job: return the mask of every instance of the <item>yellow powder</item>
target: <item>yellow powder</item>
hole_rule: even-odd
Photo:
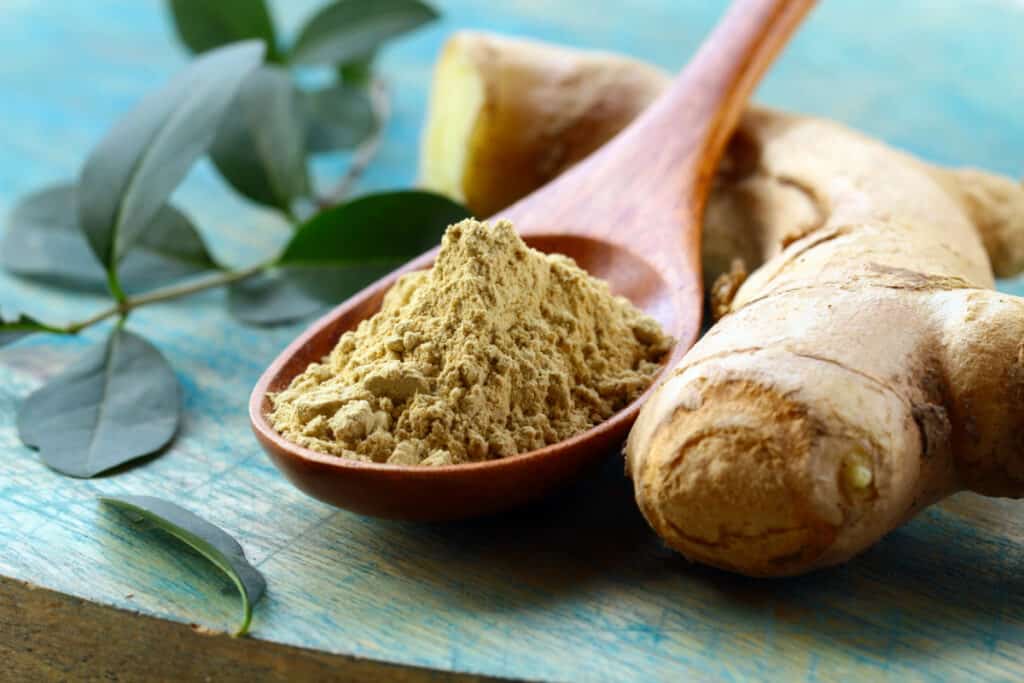
[[[544,254],[527,247],[507,221],[492,226],[469,219],[448,229],[434,269],[403,276],[386,296],[380,312],[342,336],[332,353],[297,377],[287,390],[273,396],[272,424],[286,438],[313,450],[354,459],[408,465],[439,465],[481,461],[526,452],[569,438],[607,419],[641,394],[648,387],[672,343],[656,322],[622,298],[612,296],[606,283],[588,275],[566,256]]]

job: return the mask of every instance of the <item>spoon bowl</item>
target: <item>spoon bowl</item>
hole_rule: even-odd
[[[697,338],[702,308],[699,238],[703,209],[717,163],[752,88],[812,5],[814,0],[737,0],[688,66],[661,98],[609,143],[546,186],[494,217],[510,219],[527,244],[541,251],[569,255],[586,271],[609,282],[611,289],[654,317],[677,341],[664,366],[671,369]],[[373,284],[321,318],[281,353],[260,379],[251,396],[249,408],[253,432],[278,468],[301,490],[328,503],[367,515],[423,521],[439,521],[489,514],[539,498],[575,477],[584,467],[604,457],[623,442],[648,392],[606,421],[570,439],[527,453],[479,463],[434,467],[366,463],[315,452],[288,441],[274,430],[267,417],[272,408],[269,395],[285,389],[298,374],[330,353],[341,335],[378,311],[386,292],[402,274],[432,266],[436,248]]]
[[[422,521],[437,521],[478,516],[513,507],[542,496],[575,477],[581,469],[611,452],[623,441],[640,408],[642,398],[595,427],[568,440],[535,451],[486,462],[436,467],[402,466],[348,460],[300,447],[275,432],[268,418],[272,408],[268,395],[286,389],[295,377],[330,353],[342,335],[379,310],[384,296],[401,274],[430,267],[436,254],[430,253],[374,284],[315,323],[277,358],[255,387],[250,405],[250,418],[256,436],[277,467],[301,490],[325,502],[371,516]],[[686,334],[685,322],[672,304],[672,291],[645,260],[621,248],[590,237],[553,234],[525,237],[526,244],[541,251],[569,255],[585,270],[608,281],[614,294],[624,296],[652,316],[677,339]]]

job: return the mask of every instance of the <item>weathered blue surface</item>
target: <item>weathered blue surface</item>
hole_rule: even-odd
[[[0,573],[110,604],[230,628],[237,616],[237,603],[202,562],[139,539],[95,503],[97,493],[140,493],[174,499],[236,534],[269,581],[269,595],[257,609],[253,636],[332,651],[440,668],[533,678],[607,680],[654,679],[737,680],[770,676],[792,680],[1024,679],[1024,510],[1014,504],[962,497],[927,513],[846,567],[795,580],[760,583],[689,565],[659,546],[632,505],[630,490],[616,461],[568,493],[530,511],[497,519],[443,526],[379,522],[329,508],[298,493],[271,467],[249,433],[245,415],[246,396],[262,369],[300,329],[249,330],[224,315],[221,292],[207,295],[141,311],[130,322],[163,350],[185,384],[187,413],[181,434],[168,454],[120,476],[80,482],[52,474],[18,441],[12,420],[18,400],[78,354],[87,340],[36,338],[0,353]],[[836,117],[936,161],[980,166],[1018,176],[1024,172],[1024,5],[1014,0],[933,1],[929,0],[829,0],[810,21],[760,92],[764,103]],[[0,10],[0,216],[26,191],[75,174],[88,149],[123,111],[183,63],[158,2],[5,0]],[[455,28],[484,28],[628,52],[672,68],[682,64],[721,9],[721,3],[649,0],[473,2],[446,1],[447,20],[388,50],[382,63],[396,90],[395,113],[381,157],[362,187],[404,187],[414,180],[418,133],[432,60],[445,35]],[[237,199],[203,164],[176,195],[227,263],[243,264],[268,253],[286,232],[276,218]],[[52,321],[82,317],[103,302],[0,276],[0,307],[18,306]],[[281,23],[293,28],[315,3],[275,2]],[[337,174],[337,163],[320,167],[325,183]],[[1004,287],[1024,294],[1021,282]]]

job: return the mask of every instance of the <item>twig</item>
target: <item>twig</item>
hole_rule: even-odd
[[[51,327],[49,331],[62,334],[76,334],[87,328],[119,315],[123,320],[132,310],[156,303],[184,297],[207,290],[222,287],[250,278],[268,268],[269,264],[264,263],[237,271],[223,272],[181,284],[160,289],[132,298],[124,294],[115,280],[112,287],[117,303],[81,321],[69,324],[64,327]],[[362,176],[378,153],[382,143],[385,128],[391,115],[391,106],[386,82],[376,78],[370,86],[370,95],[375,121],[374,130],[368,138],[358,146],[354,153],[350,166],[334,191],[317,201],[322,209],[332,206],[343,200]]]
[[[82,321],[70,324],[60,331],[69,334],[75,334],[93,325],[115,316],[125,316],[131,311],[151,304],[187,296],[207,290],[232,284],[254,276],[267,268],[267,264],[260,264],[243,270],[216,273],[204,278],[152,291],[134,298],[128,298],[117,304],[101,311]]]
[[[321,208],[328,208],[337,204],[346,198],[377,155],[383,141],[384,131],[391,115],[391,106],[387,84],[381,79],[375,78],[370,87],[370,98],[375,120],[374,131],[355,150],[349,167],[336,188],[317,201]]]

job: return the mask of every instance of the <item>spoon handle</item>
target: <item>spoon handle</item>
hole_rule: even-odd
[[[644,169],[631,185],[631,196],[644,197],[648,207],[659,210],[670,206],[687,210],[689,219],[700,218],[711,182],[725,146],[752,92],[778,53],[814,4],[816,0],[734,0],[724,16],[668,90],[602,151],[604,173],[621,173],[626,169]]]
[[[691,171],[690,183],[683,195],[690,197],[692,215],[699,215],[724,148],[757,84],[814,4],[816,0],[735,0],[717,26],[670,88],[647,112],[650,120],[637,125],[645,134],[669,143],[663,153],[666,162]],[[697,125],[680,136],[680,118],[684,117]],[[685,155],[695,163],[680,163],[679,158]]]
[[[710,184],[724,148],[755,85],[813,5],[815,0],[735,0],[710,36],[664,94],[612,141],[546,186],[496,216],[511,218],[525,235],[559,233],[601,238],[624,248],[639,251],[671,281],[683,287],[699,289],[699,239],[703,210]]]

